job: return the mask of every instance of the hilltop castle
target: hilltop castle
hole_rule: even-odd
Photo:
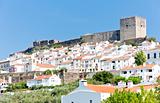
[[[74,39],[66,41],[61,42],[53,40],[49,40],[37,41],[33,42],[33,46],[40,46],[49,45],[57,43],[59,43],[65,46],[69,45],[73,45],[81,42],[92,42],[109,41],[120,41],[122,42],[126,40],[134,39],[145,38],[146,36],[146,19],[141,17],[135,16],[133,17],[124,18],[120,19],[120,30],[119,30],[104,32],[93,33],[84,35],[79,38]]]
[[[81,36],[82,40],[85,42],[93,42],[108,41],[123,41],[131,39],[141,38],[145,38],[146,36],[146,19],[141,17],[135,16],[133,17],[124,18],[120,19],[120,30],[105,32],[94,33],[92,34]]]

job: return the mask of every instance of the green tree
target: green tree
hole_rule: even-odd
[[[54,48],[58,48],[62,47],[62,44],[58,43],[54,44],[53,44],[50,46]]]
[[[61,79],[63,84],[64,84],[64,75],[66,71],[67,73],[67,69],[65,67],[61,67],[63,68],[60,68],[59,75]]]
[[[50,90],[42,88],[35,90],[31,91],[31,90],[28,92],[20,91],[14,92],[14,95],[12,95],[9,93],[5,93],[2,95],[1,95],[0,99],[0,103],[61,103],[61,96],[64,95],[65,95],[69,93],[78,87],[78,81],[75,81],[75,82],[63,85],[57,86],[54,87]]]
[[[28,88],[26,82],[16,82],[18,83],[9,84],[8,88],[7,86],[7,91],[13,91],[17,89],[27,89]]]
[[[160,85],[160,75],[157,79],[157,81]]]
[[[137,84],[141,82],[141,78],[139,77],[130,77],[126,80],[128,81],[132,81],[134,83],[132,84]]]
[[[52,70],[53,74],[58,74],[60,72],[57,70]]]
[[[156,42],[156,38],[155,37],[151,37],[147,39],[149,40],[147,41],[152,42]]]
[[[94,75],[93,75],[92,79],[93,77],[93,81],[94,80],[105,83],[106,84],[107,83],[111,83],[113,78],[113,74],[109,72],[105,71],[101,71],[103,72],[98,72]]]
[[[144,52],[142,51],[140,51],[136,53],[135,58],[135,63],[137,66],[142,65],[146,62],[146,56]]]
[[[151,90],[152,91],[144,91],[144,89],[142,88],[140,93],[138,93],[122,90],[124,91],[120,91],[116,90],[114,94],[112,95],[107,99],[101,102],[104,103],[160,103],[160,101],[157,97],[157,94]]]
[[[52,71],[48,69],[49,70],[44,71],[43,74],[46,75],[51,75],[52,73]]]
[[[119,75],[115,76],[114,75],[113,82],[113,83],[117,85],[119,83],[117,82],[124,81],[125,83],[126,79],[125,77],[117,76]]]
[[[87,83],[89,84],[100,85],[105,84],[103,82],[94,80],[92,79],[87,79]]]

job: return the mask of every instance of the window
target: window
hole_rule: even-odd
[[[113,66],[113,69],[115,69],[115,66]]]
[[[112,61],[112,63],[115,63],[115,61]]]
[[[88,61],[85,61],[85,63],[88,63]]]
[[[149,55],[148,53],[147,58],[150,59],[150,54]]]
[[[160,52],[159,54],[159,59],[160,57]]]
[[[140,71],[143,72],[143,70]]]
[[[153,77],[151,76],[149,76],[149,79]]]
[[[127,74],[127,71],[123,71],[123,74]]]
[[[131,74],[131,71],[130,72]]]
[[[152,72],[151,68],[150,70],[149,68],[149,72]]]
[[[156,58],[156,53],[154,53],[154,58]]]
[[[92,100],[90,100],[90,103],[92,103]]]
[[[128,26],[130,25],[126,25],[126,28],[130,27]]]

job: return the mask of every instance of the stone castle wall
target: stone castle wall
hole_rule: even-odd
[[[33,46],[42,46],[54,44],[59,43],[57,44],[62,44],[64,46],[71,46],[85,42],[96,42],[107,41],[111,42],[116,41],[122,41],[122,42],[126,40],[140,38],[145,38],[146,36],[146,19],[141,17],[133,16],[135,17],[131,17],[125,18],[120,19],[120,30],[111,31],[107,32],[103,32],[95,33],[84,35],[79,38],[69,40],[61,42],[54,40],[47,41],[49,40],[47,40],[36,42],[33,43]]]
[[[94,42],[109,41],[115,41],[115,40],[119,41],[120,39],[120,30],[115,30],[117,31],[103,32],[95,33],[88,35],[81,36],[83,42]]]

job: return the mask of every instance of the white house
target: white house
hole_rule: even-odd
[[[9,58],[8,58],[4,60],[0,60],[0,73],[8,73],[10,68],[10,63]]]
[[[40,86],[51,86],[60,85],[61,83],[61,79],[56,75],[43,75],[41,76],[35,76],[34,79],[30,80],[27,81],[27,86],[29,87],[42,85]]]
[[[147,59],[146,63],[149,64],[156,64],[160,65],[160,46],[155,46],[157,47],[147,50],[144,51],[146,55]]]
[[[144,64],[146,65],[136,66],[132,66],[126,67],[120,70],[119,69],[120,76],[128,78],[128,77],[133,76],[138,76],[142,78],[142,82],[156,82],[157,78],[160,74],[160,66],[153,64]]]
[[[83,80],[82,79],[79,83],[79,87],[77,89],[65,96],[62,96],[61,101],[63,103],[99,103],[103,100],[109,97],[115,90],[116,89],[112,86],[102,85],[95,85],[87,84],[87,81]]]
[[[5,77],[2,78],[4,79],[0,79],[0,93],[7,90],[7,88],[9,84],[9,82],[5,80]]]
[[[134,57],[131,56],[126,54],[127,55],[125,55],[118,57],[114,57],[113,55],[113,57],[101,59],[101,65],[102,69],[108,71],[115,70],[119,70],[127,66],[129,66],[133,65],[135,61]]]

